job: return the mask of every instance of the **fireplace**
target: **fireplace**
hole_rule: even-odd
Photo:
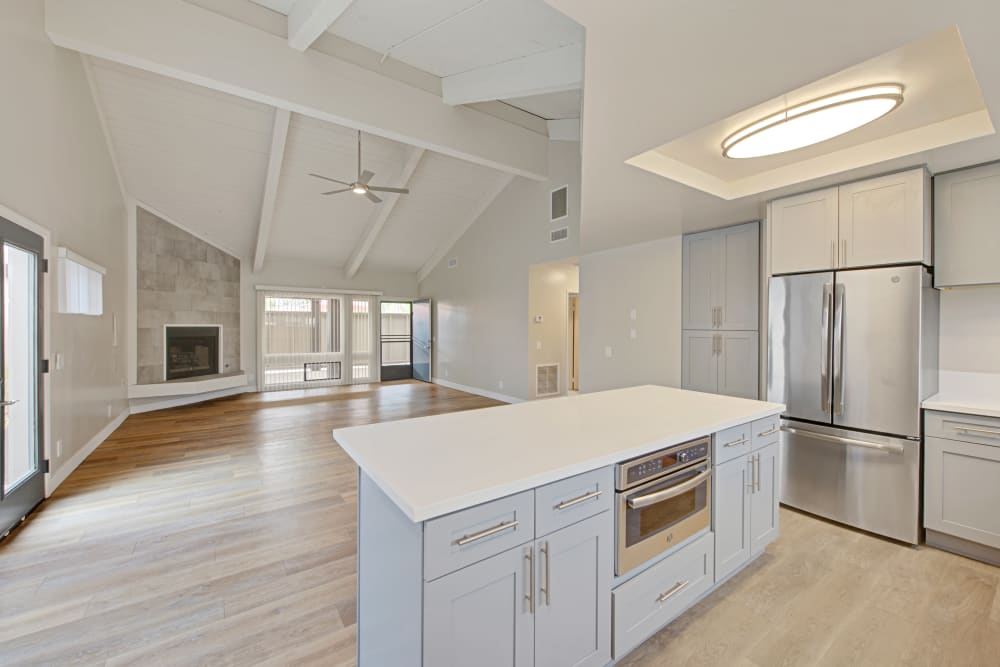
[[[221,342],[222,327],[218,325],[165,325],[164,331],[165,339],[164,355],[165,377],[167,381],[220,373],[221,360],[220,355],[222,349]]]

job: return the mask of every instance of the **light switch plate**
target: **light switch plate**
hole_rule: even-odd
[[[607,359],[608,358],[612,358],[613,356],[613,351],[611,346],[605,346],[604,352]]]
[[[630,331],[630,338],[634,340],[635,339],[637,339],[637,329],[635,328],[631,328]]]

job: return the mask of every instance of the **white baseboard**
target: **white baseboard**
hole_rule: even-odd
[[[122,424],[131,412],[127,408],[90,439],[82,448],[55,471],[48,474],[46,478],[45,489],[45,496],[49,497],[60,484],[95,450]]]
[[[524,402],[524,399],[479,388],[448,381],[441,378],[433,377],[432,382],[449,388],[512,404],[517,403]]]
[[[225,389],[194,395],[173,397],[162,399],[130,399],[130,414],[136,414],[192,404],[223,397],[256,391],[256,385],[243,386]]]

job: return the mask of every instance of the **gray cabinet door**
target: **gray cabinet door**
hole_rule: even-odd
[[[536,542],[537,564],[537,604],[535,620],[535,664],[541,667],[602,667],[611,661],[611,578],[613,566],[613,517],[611,512],[606,512],[560,530]]]
[[[759,223],[754,222],[718,230],[718,246],[720,273],[719,290],[715,303],[719,306],[719,329],[735,331],[749,331],[758,329],[759,315],[758,301],[760,277],[759,247]]]
[[[718,391],[719,361],[718,348],[720,335],[711,331],[684,331],[682,335],[682,388],[691,390],[714,393]]]
[[[720,265],[717,247],[718,239],[715,230],[685,236],[683,242],[683,304],[682,329],[711,329],[717,326],[716,311],[720,277],[719,272]]]
[[[935,209],[934,236],[935,287],[1000,283],[1000,264],[996,259],[996,250],[1000,245],[1000,162],[936,176],[934,180]]]
[[[924,524],[926,528],[995,548],[1000,548],[1000,450],[1000,446],[948,440],[936,437],[926,437],[925,442],[925,495]]]
[[[436,667],[531,667],[533,663],[534,641],[534,619],[529,599],[532,594],[530,576],[534,551],[532,544],[512,549],[425,584],[424,593],[424,665]]]
[[[777,441],[753,453],[752,458],[751,476],[752,492],[750,496],[750,554],[762,552],[766,546],[777,538],[779,529],[779,496],[780,446]]]
[[[718,393],[752,399],[757,399],[759,392],[759,355],[758,334],[754,331],[727,331],[720,334],[718,361]]]
[[[715,541],[715,580],[720,581],[744,564],[750,556],[750,466],[748,457],[739,457],[715,467],[713,486],[713,506]]]

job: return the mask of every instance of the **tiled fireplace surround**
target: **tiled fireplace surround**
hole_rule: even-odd
[[[221,324],[223,328],[223,373],[240,370],[240,260],[139,207],[137,211],[137,263],[138,275],[137,320],[138,385],[164,382],[164,324]]]

